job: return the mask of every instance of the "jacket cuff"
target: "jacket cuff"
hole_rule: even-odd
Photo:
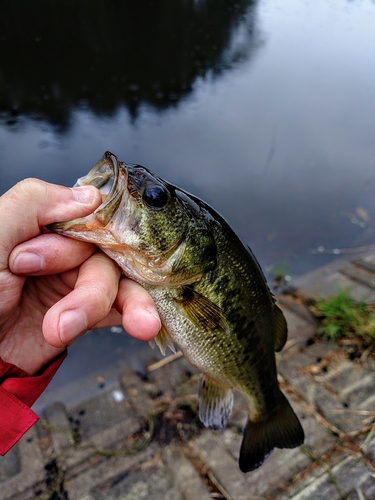
[[[5,455],[28,430],[35,424],[38,419],[37,415],[27,406],[10,393],[5,390],[0,385],[0,406],[1,410],[0,423],[0,455]]]
[[[39,418],[30,408],[45,389],[53,377],[59,367],[67,355],[67,351],[64,351],[37,373],[33,376],[28,374],[13,364],[5,362],[0,357],[0,455],[7,453],[11,448],[30,428]]]

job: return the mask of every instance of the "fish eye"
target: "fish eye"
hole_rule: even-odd
[[[148,185],[145,190],[143,196],[144,202],[151,208],[156,209],[160,209],[164,207],[167,203],[169,198],[167,190],[163,186],[156,184],[152,185]]]

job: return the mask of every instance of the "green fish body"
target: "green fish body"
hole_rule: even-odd
[[[199,394],[199,415],[202,422],[210,428],[222,429],[226,426],[233,407],[233,388],[238,389],[245,397],[249,406],[249,418],[245,430],[240,452],[239,466],[244,473],[259,467],[274,448],[293,448],[303,443],[304,433],[297,417],[278,386],[275,353],[283,348],[287,337],[286,321],[270,292],[260,267],[250,249],[244,245],[222,217],[203,201],[164,181],[142,166],[124,164],[108,151],[89,174],[78,181],[78,185],[92,184],[100,188],[112,181],[112,187],[102,204],[93,214],[83,218],[51,225],[49,229],[74,238],[94,243],[117,262],[127,276],[142,284],[150,293],[157,307],[162,323],[162,328],[155,340],[163,352],[176,344],[193,365],[201,371]]]

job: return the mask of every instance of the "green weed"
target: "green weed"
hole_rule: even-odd
[[[375,342],[375,310],[374,305],[370,305],[363,302],[357,302],[352,299],[348,291],[341,288],[336,296],[328,298],[316,300],[313,310],[314,314],[322,321],[317,333],[322,336],[330,340],[335,341],[345,338],[359,338],[363,340],[367,343]]]

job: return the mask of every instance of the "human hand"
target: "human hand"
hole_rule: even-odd
[[[34,179],[25,179],[0,197],[1,230],[0,251],[0,356],[3,360],[14,364],[32,375],[61,352],[77,338],[90,328],[122,324],[128,333],[141,340],[150,340],[157,334],[161,326],[157,311],[149,294],[138,284],[122,276],[119,267],[93,245],[43,231],[43,227],[54,222],[86,216],[101,204],[101,196],[98,190],[91,186],[70,189]]]

